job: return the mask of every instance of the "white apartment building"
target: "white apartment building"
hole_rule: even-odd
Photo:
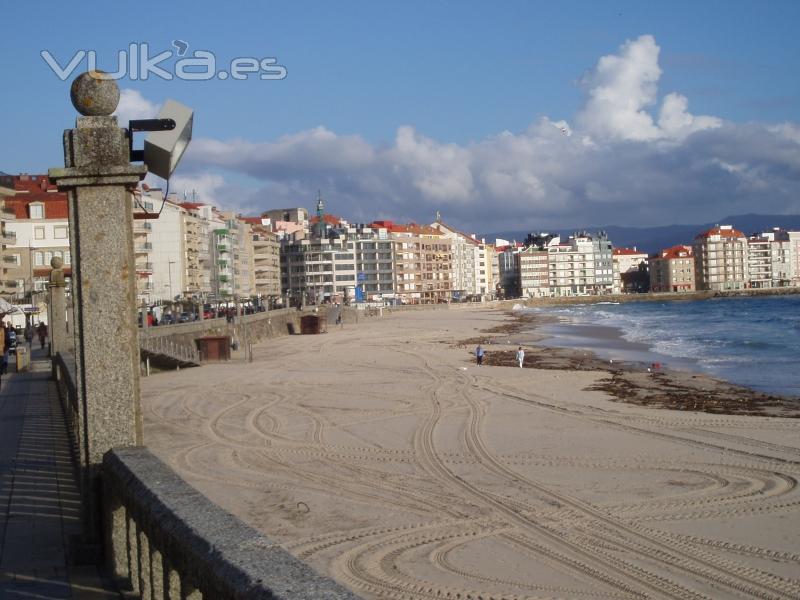
[[[792,285],[792,243],[788,232],[776,228],[772,230],[753,235],[748,238],[748,267],[750,286],[754,288],[762,288],[783,287]]]
[[[613,288],[613,272],[612,245],[603,231],[593,235],[583,232],[570,236],[567,240],[548,246],[549,258],[550,281],[549,283],[551,296],[589,295],[611,293]]]
[[[490,299],[494,297],[494,283],[492,271],[492,253],[486,243],[446,225],[439,220],[430,225],[452,241],[452,270],[453,299],[460,300]]]
[[[146,259],[152,273],[149,302],[156,303],[165,301],[170,302],[183,297],[187,282],[187,261],[185,240],[184,219],[186,210],[179,206],[172,195],[164,201],[161,190],[152,189],[142,194],[142,203],[149,202],[154,212],[159,213],[158,218],[148,220],[151,225],[148,242],[142,241],[133,245],[137,265],[141,265]]]
[[[44,300],[44,294],[51,270],[50,261],[55,257],[63,259],[65,275],[70,276],[72,263],[71,259],[67,197],[65,193],[58,192],[45,175],[10,176],[9,184],[14,186],[14,195],[4,198],[2,241],[3,248],[4,288],[7,297],[17,302],[27,299],[32,302],[34,295],[38,295],[37,302]]]
[[[695,258],[696,288],[700,290],[709,290],[714,291],[744,289],[749,286],[748,241],[746,235],[729,225],[719,225],[697,235],[693,244],[693,250]]]

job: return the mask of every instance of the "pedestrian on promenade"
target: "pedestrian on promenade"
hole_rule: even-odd
[[[39,340],[41,345],[41,349],[44,349],[45,343],[47,336],[47,326],[44,322],[40,322],[38,328],[37,328]]]
[[[523,346],[519,346],[518,350],[516,353],[516,360],[518,361],[520,369],[521,368],[523,368],[524,357],[525,355],[524,351],[522,347]]]
[[[475,353],[477,365],[478,366],[482,366],[482,363],[484,355],[484,350],[480,344],[476,347]]]

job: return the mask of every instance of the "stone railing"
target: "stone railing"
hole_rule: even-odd
[[[154,354],[161,354],[186,363],[200,363],[200,358],[197,348],[186,343],[177,342],[169,337],[165,336],[157,337],[150,337],[140,336],[139,340],[141,349]]]
[[[107,563],[118,585],[136,598],[166,600],[229,600],[238,599],[317,600],[357,600],[356,596],[332,580],[321,576],[270,540],[214,504],[186,483],[144,447],[131,447],[111,450],[105,455],[102,472],[103,486],[104,532]]]
[[[78,467],[78,442],[80,438],[80,430],[81,426],[79,400],[77,388],[75,357],[69,352],[59,352],[52,359],[52,375],[56,384],[70,435],[70,441],[75,453],[74,460]]]

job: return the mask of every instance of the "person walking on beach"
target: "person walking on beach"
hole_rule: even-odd
[[[482,366],[482,362],[484,355],[484,350],[480,344],[476,347],[475,353],[477,366]]]
[[[519,346],[518,350],[516,353],[516,360],[518,361],[520,369],[521,368],[523,368],[524,357],[525,355],[524,351],[522,347],[523,346]]]

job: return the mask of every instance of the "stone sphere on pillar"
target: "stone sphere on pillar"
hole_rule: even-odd
[[[73,81],[70,92],[71,100],[76,110],[84,116],[109,116],[116,110],[120,97],[120,90],[115,80],[107,72],[95,70],[81,74]]]
[[[50,266],[55,270],[61,269],[63,265],[63,261],[59,256],[58,258],[57,256],[52,258],[50,262]]]

